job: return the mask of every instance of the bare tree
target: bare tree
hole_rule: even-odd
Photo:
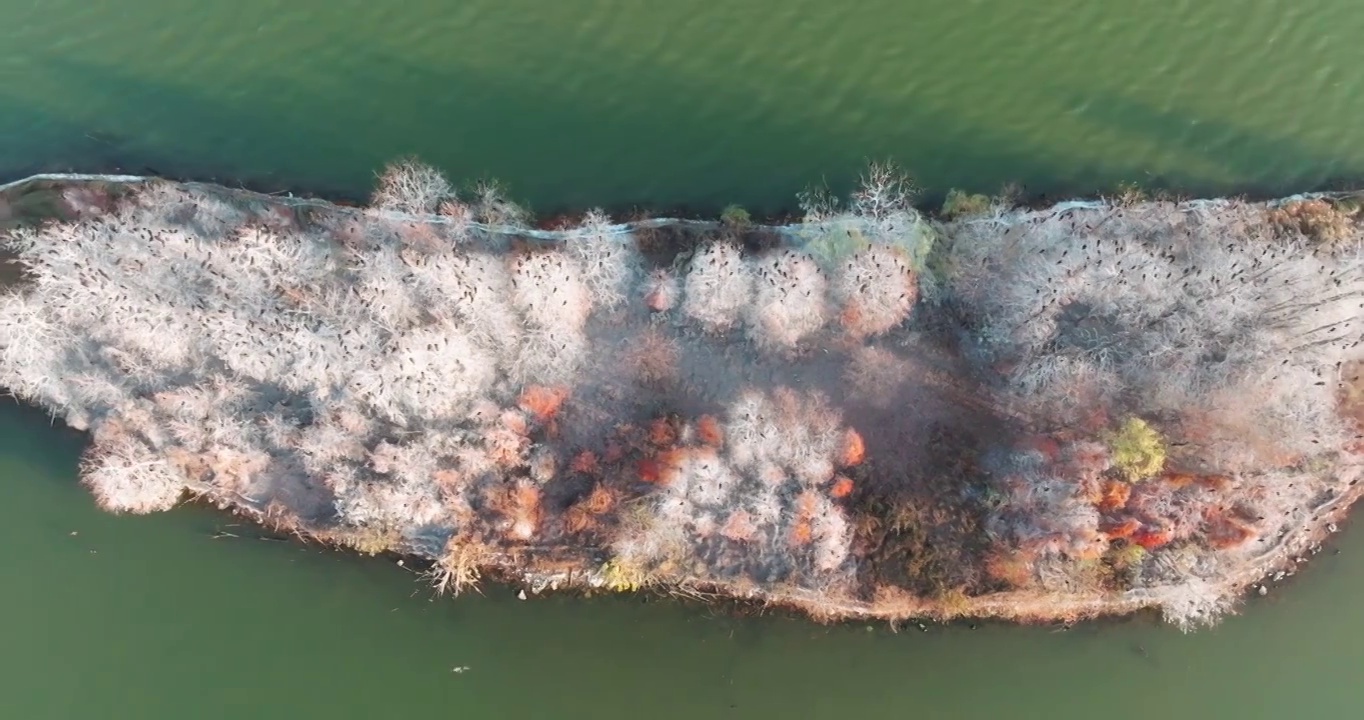
[[[378,184],[371,200],[371,206],[376,209],[411,214],[434,214],[445,199],[453,197],[453,189],[448,181],[439,171],[409,158],[391,164],[379,175]]]

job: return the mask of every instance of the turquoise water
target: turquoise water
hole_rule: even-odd
[[[676,0],[626,3],[615,0],[421,0],[395,5],[352,0],[96,3],[74,0],[4,2],[0,30],[0,169],[7,175],[38,167],[118,166],[363,195],[375,168],[398,154],[416,153],[461,178],[495,176],[540,209],[591,204],[789,207],[793,193],[818,179],[846,184],[867,158],[895,157],[936,192],[955,185],[988,192],[1016,180],[1033,192],[1092,191],[1129,181],[1204,191],[1292,190],[1364,175],[1364,99],[1358,67],[1364,8],[1343,0],[1219,0],[1201,3],[1142,0],[1123,2],[972,0],[950,3]]]
[[[1359,70],[1364,7],[1341,0],[1092,3],[1077,0],[844,3],[590,0],[367,3],[339,0],[101,3],[0,1],[0,178],[40,169],[134,169],[362,197],[376,168],[392,156],[415,152],[459,178],[498,177],[539,210],[594,204],[778,209],[812,180],[846,184],[867,158],[895,157],[934,192],[956,185],[985,192],[1017,180],[1034,193],[1089,192],[1128,181],[1211,192],[1291,191],[1364,175],[1364,97]],[[522,603],[500,586],[456,600],[433,600],[421,581],[389,560],[357,558],[303,545],[262,541],[225,515],[194,507],[148,518],[102,515],[74,479],[81,438],[8,404],[0,412],[0,535],[10,550],[0,562],[0,705],[6,718],[371,718],[450,715],[465,718],[974,718],[1325,717],[1358,715],[1364,641],[1364,535],[1351,531],[1296,579],[1213,631],[1186,636],[1143,620],[1084,625],[1068,632],[988,625],[898,633],[773,616],[740,618],[720,610],[632,598],[535,598]]]

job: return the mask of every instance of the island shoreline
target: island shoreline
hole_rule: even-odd
[[[716,580],[674,582],[659,589],[667,593],[703,600],[717,598],[791,609],[822,621],[886,621],[892,624],[921,619],[942,620],[984,618],[1023,622],[1069,622],[1108,615],[1123,615],[1160,605],[1159,588],[1146,588],[1147,592],[1065,594],[1033,590],[1005,591],[946,602],[930,598],[901,598],[880,603],[832,596],[806,587],[753,587]],[[1240,571],[1224,580],[1223,592],[1240,595],[1279,572],[1288,573],[1344,521],[1352,504],[1364,493],[1364,486],[1357,485],[1311,509],[1313,521],[1283,536],[1261,554],[1245,561]],[[597,590],[606,586],[599,567],[587,565],[563,571],[534,560],[526,561],[523,555],[490,556],[483,568],[499,579],[537,593],[547,590]],[[241,496],[223,494],[210,486],[197,489],[199,497],[225,510],[233,511],[273,530],[340,546],[357,546],[357,539],[347,536],[344,529],[311,527],[302,516],[271,516]],[[84,183],[127,186],[164,180],[155,177],[110,175],[42,174],[0,185],[0,197],[44,185],[57,189]],[[680,218],[655,218],[616,225],[614,232],[629,233],[643,228],[684,227],[713,229],[725,227],[723,221]],[[183,185],[249,195],[257,200],[303,206],[346,208],[321,198],[282,196],[200,183]],[[1310,199],[1353,200],[1364,195],[1360,190],[1328,193],[1309,193],[1279,198],[1264,203],[1267,207]],[[511,232],[520,237],[559,239],[565,232],[522,228],[512,230],[490,225],[480,228],[487,232]],[[1063,213],[1067,209],[1094,209],[1107,201],[1072,200],[1031,209]],[[418,546],[392,548],[397,552],[437,563],[440,559]],[[796,226],[753,223],[751,229],[785,232]],[[431,223],[434,219],[428,215],[395,213],[393,217]],[[1204,202],[1219,203],[1229,201],[1217,199]]]

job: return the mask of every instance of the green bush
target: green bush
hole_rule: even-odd
[[[1157,474],[1163,469],[1166,456],[1166,449],[1164,438],[1144,420],[1133,417],[1126,420],[1119,429],[1109,434],[1106,439],[1114,467],[1120,471],[1128,482],[1137,482],[1151,477]]]
[[[742,227],[751,224],[751,217],[747,210],[736,204],[732,204],[725,207],[720,216],[721,222],[727,225],[735,227]]]
[[[990,209],[992,202],[988,196],[980,194],[970,194],[955,188],[949,191],[942,205],[940,213],[943,218],[949,220],[976,215],[984,214]]]

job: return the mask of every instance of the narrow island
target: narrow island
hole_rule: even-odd
[[[457,192],[440,172],[407,159],[386,169],[367,208],[151,177],[42,176],[0,187],[0,227],[6,252],[0,299],[0,387],[92,436],[81,478],[106,510],[145,514],[197,497],[273,529],[362,551],[424,557],[435,586],[457,594],[489,576],[533,590],[662,591],[699,599],[736,599],[793,608],[821,620],[996,618],[1041,623],[1155,609],[1184,629],[1210,623],[1307,560],[1359,496],[1364,441],[1364,220],[1354,195],[1312,194],[1272,201],[1151,199],[1138,193],[1037,207],[954,191],[932,216],[915,209],[913,187],[893,166],[873,166],[846,200],[818,190],[800,196],[803,218],[765,225],[732,206],[717,221],[611,217],[600,211],[536,221],[491,184]]]

